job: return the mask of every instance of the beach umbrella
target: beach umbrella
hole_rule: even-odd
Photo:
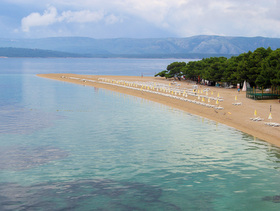
[[[243,91],[247,91],[247,84],[246,79],[243,84],[242,92]]]
[[[272,114],[270,112],[268,119],[271,120],[272,120]]]
[[[272,118],[272,113],[271,115],[272,106],[270,104],[270,113],[268,118],[271,122]]]

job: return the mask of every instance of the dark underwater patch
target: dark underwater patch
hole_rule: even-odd
[[[17,106],[13,105],[11,106],[1,106],[0,109],[0,134],[29,134],[41,129],[46,128],[52,126],[54,121],[58,119],[63,118],[62,117],[54,113],[48,112],[44,112],[34,109],[30,109],[24,108]]]
[[[68,153],[58,148],[46,146],[30,147],[20,147],[14,146],[16,147],[1,147],[0,150],[0,170],[23,170],[47,163],[54,160],[61,159],[67,156],[69,154]]]
[[[263,201],[269,201],[275,203],[280,203],[280,195],[277,195],[273,196],[267,196],[262,198]]]
[[[65,182],[43,183],[30,186],[23,186],[12,183],[0,183],[0,210],[145,210],[153,208],[156,208],[160,210],[180,210],[180,208],[171,203],[165,202],[160,199],[162,195],[162,191],[159,187],[146,185],[146,184],[130,182],[119,182],[111,180],[76,180],[78,181]]]

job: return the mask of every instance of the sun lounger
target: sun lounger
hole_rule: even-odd
[[[266,125],[274,127],[279,127],[280,125],[279,123],[269,122],[265,122],[265,126]]]
[[[255,121],[263,121],[265,119],[258,117],[254,118],[250,118],[250,120]]]
[[[236,102],[238,103],[231,103],[234,105],[242,105],[242,103],[240,102]]]

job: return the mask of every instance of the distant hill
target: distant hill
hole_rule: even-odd
[[[50,57],[86,57],[86,55],[77,54],[73,53],[62,52],[49,50],[32,49],[24,48],[5,47],[0,47],[0,57],[35,57],[33,58],[39,57],[43,58]]]
[[[38,49],[59,52],[66,52],[77,56],[88,57],[122,57],[145,58],[201,58],[215,56],[224,56],[229,57],[233,55],[237,55],[245,52],[252,51],[260,47],[266,48],[270,47],[274,50],[280,47],[280,38],[250,37],[234,37],[212,36],[203,35],[199,36],[196,36],[184,38],[160,38],[134,39],[130,38],[108,39],[97,39],[81,37],[57,37],[37,39],[0,39],[0,47],[13,48]]]

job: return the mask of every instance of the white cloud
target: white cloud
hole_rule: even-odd
[[[32,13],[26,17],[25,16],[22,20],[22,29],[24,32],[28,32],[30,29],[30,27],[39,26],[47,26],[56,22],[57,20],[57,12],[56,8],[52,7],[50,7],[46,10],[45,10],[43,15],[42,15],[38,13]]]
[[[61,16],[59,17],[58,18],[59,21],[74,22],[81,23],[92,22],[96,22],[102,20],[104,17],[104,13],[100,11],[96,12],[92,12],[88,10],[82,10],[84,11],[79,11],[75,12],[69,11],[63,12]]]
[[[118,22],[121,23],[123,22],[123,18],[116,16],[112,14],[108,16],[107,16],[105,20],[106,24],[114,24]]]
[[[279,16],[279,5],[278,1],[270,0],[265,1],[257,0],[178,0],[171,1],[163,0],[143,0],[141,1],[125,0],[122,6],[129,5],[125,11],[129,13],[138,15],[147,21],[152,22],[155,26],[163,28],[168,28],[169,31],[173,31],[178,36],[188,36],[200,34],[208,34],[244,36],[271,36],[272,34],[280,36],[280,28],[275,27],[276,21]],[[268,19],[268,15],[273,11],[278,11],[271,14],[274,14],[274,21]],[[280,25],[280,19],[278,19],[278,25]]]
[[[176,36],[188,36],[200,34],[208,34],[242,36],[275,36],[280,37],[280,28],[275,26],[280,25],[280,17],[279,13],[280,5],[280,1],[274,0],[171,0],[113,0],[81,0],[77,1],[71,0],[40,0],[42,1],[30,0],[26,1],[12,0],[14,2],[26,2],[25,5],[32,3],[37,5],[43,5],[50,4],[56,7],[48,7],[43,14],[37,13],[33,13],[22,19],[22,30],[28,32],[32,27],[45,26],[49,26],[58,23],[65,24],[62,26],[73,23],[105,23],[104,26],[112,24],[124,23],[120,25],[124,27],[127,22],[135,22],[155,27],[155,29],[168,31]],[[123,32],[127,31],[127,28],[122,28]],[[136,37],[138,32],[135,31]],[[63,11],[58,13],[57,11]]]
[[[106,15],[103,11],[93,11],[87,10],[73,11],[67,10],[69,11],[65,11],[60,14],[58,14],[57,10],[54,6],[49,6],[44,12],[42,15],[39,13],[32,13],[26,17],[23,18],[21,22],[22,30],[22,31],[27,32],[29,32],[31,27],[48,26],[57,23],[63,23],[61,22],[72,23],[85,23],[98,22],[103,20],[108,24],[112,24],[123,21],[122,20],[122,19],[118,17],[113,14]]]

